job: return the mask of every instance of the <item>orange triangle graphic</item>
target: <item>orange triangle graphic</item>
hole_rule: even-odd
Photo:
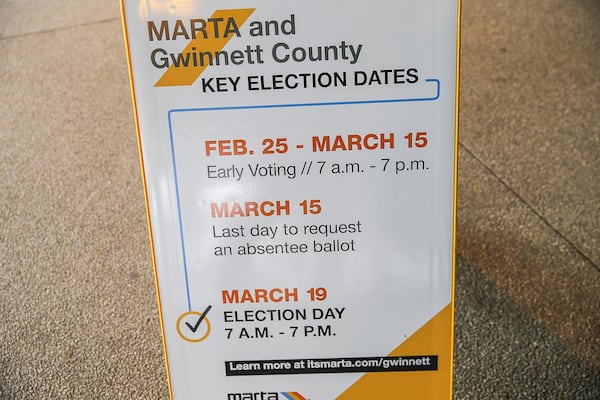
[[[417,400],[431,400],[452,399],[452,369],[453,305],[449,304],[415,333],[391,352],[388,356],[405,356],[438,355],[438,371],[390,372],[374,372],[366,373],[335,400],[400,400],[404,399]]]

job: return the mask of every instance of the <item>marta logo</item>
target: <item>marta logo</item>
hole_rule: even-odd
[[[297,392],[241,392],[239,393],[227,393],[227,400],[309,400]]]

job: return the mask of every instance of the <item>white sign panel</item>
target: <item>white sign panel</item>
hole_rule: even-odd
[[[271,0],[123,1],[122,7],[148,209],[171,396],[177,400],[277,400],[441,399],[451,397],[456,139],[458,2],[437,0],[410,1],[275,1]]]

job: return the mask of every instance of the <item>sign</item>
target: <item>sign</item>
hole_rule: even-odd
[[[451,397],[457,123],[458,2],[437,0],[365,2],[356,0],[295,2],[264,0],[145,1],[121,1],[150,228],[156,280],[171,396],[175,399],[238,400],[287,400],[442,399]]]

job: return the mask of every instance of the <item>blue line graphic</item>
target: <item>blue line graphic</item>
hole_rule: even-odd
[[[184,272],[185,276],[185,284],[187,297],[187,301],[188,311],[192,311],[191,304],[191,298],[189,286],[189,282],[185,241],[184,237],[182,216],[180,202],[179,184],[177,172],[175,153],[174,144],[172,133],[172,122],[169,116],[169,127],[171,147],[171,153],[173,166],[175,185],[177,205],[180,238],[181,242],[181,246],[183,261]]]
[[[192,311],[191,302],[191,295],[190,291],[186,250],[183,226],[183,221],[180,202],[180,195],[174,144],[172,124],[172,114],[176,113],[202,111],[221,111],[236,110],[259,109],[293,108],[298,107],[319,107],[349,105],[377,104],[394,103],[425,102],[438,100],[440,96],[440,81],[437,79],[427,79],[424,81],[436,84],[436,91],[435,96],[429,97],[390,99],[369,100],[336,102],[299,103],[261,105],[244,105],[238,106],[216,107],[197,108],[175,109],[168,111],[168,116],[169,134],[171,146],[171,152],[173,167],[177,204],[179,230],[184,272],[188,311]]]

